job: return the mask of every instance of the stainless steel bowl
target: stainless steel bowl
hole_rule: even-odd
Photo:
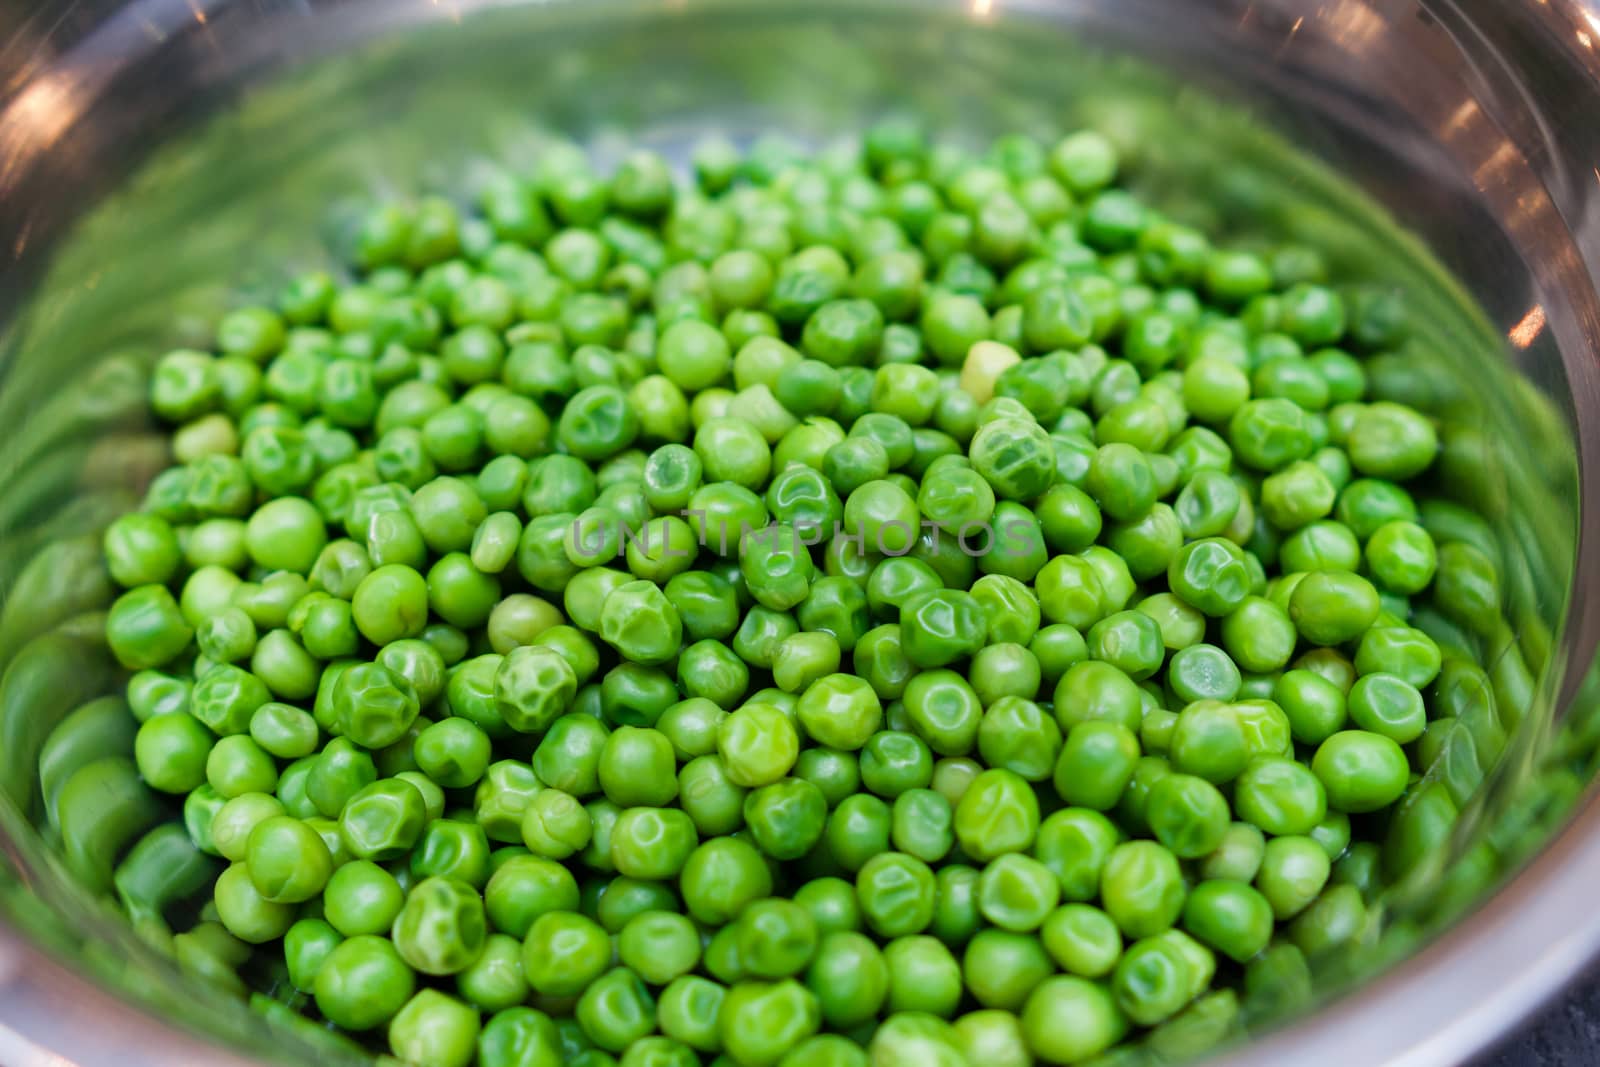
[[[155,352],[204,337],[208,322],[241,292],[270,292],[280,269],[320,264],[348,233],[349,205],[365,196],[471,185],[488,159],[525,161],[557,132],[604,156],[641,139],[673,155],[708,131],[744,139],[772,129],[821,143],[886,111],[912,108],[953,138],[1091,124],[1130,146],[1142,188],[1174,214],[1306,238],[1330,248],[1342,274],[1404,291],[1424,322],[1413,342],[1383,365],[1389,386],[1439,414],[1446,428],[1445,481],[1494,518],[1506,565],[1505,618],[1492,645],[1494,696],[1513,739],[1494,768],[1476,767],[1470,753],[1429,773],[1450,832],[1390,896],[1356,949],[1321,972],[1325,1004],[1296,1020],[1256,1019],[1253,1040],[1219,1054],[1230,1064],[1457,1065],[1504,1033],[1600,950],[1600,804],[1589,791],[1600,724],[1593,667],[1600,624],[1596,523],[1600,349],[1600,139],[1591,120],[1600,97],[1600,13],[1577,0],[1212,0],[969,0],[958,2],[689,0],[498,3],[469,0],[49,0],[0,17],[0,590],[0,784],[0,1060],[13,1065],[337,1062],[178,971],[105,905],[75,885],[31,814],[37,729],[95,686],[94,642],[55,676],[19,677],[20,649],[46,629],[88,635],[108,593],[93,573],[94,534],[165,458],[161,439],[143,421],[143,374]]]

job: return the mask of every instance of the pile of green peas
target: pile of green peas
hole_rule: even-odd
[[[1291,1004],[1308,995],[1312,962],[1364,934],[1369,903],[1426,842],[1380,844],[1483,677],[1472,637],[1499,614],[1498,548],[1483,519],[1427,490],[1440,440],[1430,417],[1375,393],[1364,360],[1404,341],[1404,309],[1391,294],[1333,285],[1316,249],[1217,243],[1120,188],[1120,153],[1099,133],[1002,138],[982,152],[927,142],[914,125],[885,121],[857,143],[809,154],[778,138],[701,145],[681,186],[658,155],[636,151],[606,178],[578,150],[552,145],[532,173],[496,175],[465,205],[438,199],[380,205],[362,220],[344,280],[313,272],[220,320],[212,351],[172,350],[154,366],[149,402],[172,428],[172,465],[104,536],[106,564],[120,587],[105,634],[127,677],[137,779],[179,807],[118,864],[113,882],[131,913],[189,969],[307,1038],[379,1049],[417,1067],[604,1067],[1119,1064],[1146,1048],[1174,1057],[1230,1037],[1251,1000]],[[62,820],[68,853],[115,838]]]

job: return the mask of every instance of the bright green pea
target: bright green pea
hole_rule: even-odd
[[[1109,810],[1117,803],[1132,776],[1140,751],[1138,739],[1129,729],[1117,723],[1104,721],[1086,721],[1074,725],[1067,732],[1051,779],[1057,792],[1066,804],[1098,810]]]
[[[717,749],[732,782],[745,787],[754,787],[769,784],[784,776],[793,766],[799,750],[798,736],[788,714],[769,704],[748,704],[733,712],[718,725]]]
[[[902,937],[923,931],[933,919],[937,894],[934,874],[926,864],[914,857],[895,852],[884,852],[867,861],[856,874],[856,887],[864,919],[873,931],[884,937]]]
[[[595,922],[573,911],[551,910],[532,920],[523,942],[522,956],[524,973],[530,986],[538,993],[553,996],[573,996],[586,990],[608,967],[611,955],[610,941],[605,931]]]
[[[905,655],[915,665],[928,668],[943,666],[975,652],[983,646],[987,633],[987,620],[981,605],[971,594],[951,589],[937,589],[916,594],[902,605],[900,615],[901,644]]]
[[[1040,821],[1038,800],[1027,780],[1014,772],[1001,769],[988,769],[974,779],[956,807],[954,824],[957,840],[964,852],[973,859],[985,862],[1009,852],[1024,851],[1032,845],[1039,832]]]
[[[1328,882],[1331,865],[1327,852],[1310,837],[1285,836],[1275,838],[1266,844],[1260,868],[1254,879],[1254,886],[1271,906],[1274,918],[1281,922],[1291,919],[1313,902]]]
[[[629,877],[654,880],[670,878],[678,874],[698,842],[698,834],[690,817],[678,809],[632,807],[620,814],[611,832],[610,857],[619,872]]]
[[[1222,844],[1229,827],[1229,811],[1227,801],[1216,787],[1204,779],[1187,774],[1172,774],[1155,783],[1151,788],[1145,806],[1146,820],[1158,840],[1180,858],[1195,859],[1211,853]]]
[[[1041,982],[1029,997],[1022,1012],[1021,1025],[1028,1046],[1036,1056],[1049,1062],[1066,1063],[1085,1060],[1115,1045],[1127,1032],[1128,1022],[1109,991],[1101,985],[1079,977],[1058,975]]]
[[[1347,707],[1350,719],[1359,728],[1389,737],[1400,744],[1406,744],[1420,737],[1427,724],[1427,714],[1421,693],[1410,683],[1396,675],[1381,673],[1364,674],[1354,683],[1347,696]]]
[[[704,924],[721,925],[731,921],[749,902],[771,895],[772,874],[761,854],[754,846],[739,838],[719,837],[704,842],[697,847],[684,865],[680,882],[685,908],[693,918]]]
[[[1325,788],[1329,809],[1355,814],[1379,810],[1397,800],[1404,791],[1409,774],[1409,765],[1398,743],[1390,737],[1361,730],[1347,730],[1334,733],[1319,746],[1311,762],[1312,771]]]
[[[1346,572],[1322,571],[1310,574],[1296,585],[1289,603],[1289,615],[1302,636],[1316,645],[1338,645],[1360,636],[1375,620],[1381,605],[1376,591],[1366,579]]]
[[[796,705],[796,718],[810,738],[827,747],[848,751],[859,750],[882,726],[882,706],[878,696],[866,681],[853,675],[831,674],[811,683],[801,695]]]

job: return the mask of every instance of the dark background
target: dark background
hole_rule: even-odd
[[[1600,966],[1595,966],[1564,994],[1529,1021],[1495,1050],[1477,1061],[1472,1067],[1591,1067],[1600,1063]]]

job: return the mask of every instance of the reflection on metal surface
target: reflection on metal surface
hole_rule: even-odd
[[[86,102],[68,72],[48,73],[32,81],[0,114],[0,192],[4,192],[15,180],[15,168],[21,163],[50,148],[80,115]]]
[[[0,1024],[0,1062],[10,1067],[80,1067],[73,1061],[42,1048],[6,1027]]]
[[[1545,325],[1545,314],[1542,306],[1535,304],[1508,332],[1508,339],[1518,348],[1526,349],[1535,341]]]

